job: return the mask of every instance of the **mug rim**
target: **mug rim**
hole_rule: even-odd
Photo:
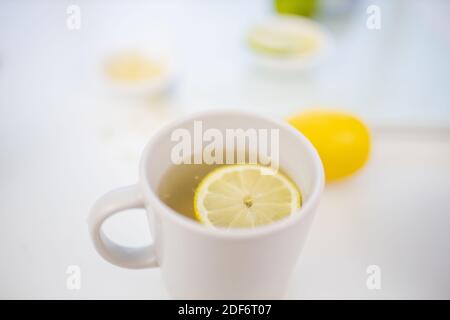
[[[213,110],[196,112],[183,116],[179,119],[172,121],[161,128],[152,136],[146,145],[142,154],[139,166],[139,185],[143,190],[144,196],[154,211],[162,211],[161,215],[166,217],[179,226],[194,232],[209,236],[222,238],[235,239],[251,238],[275,233],[292,226],[304,219],[306,215],[312,214],[318,203],[324,187],[324,171],[321,159],[310,141],[302,134],[294,128],[289,125],[278,120],[274,120],[266,116],[262,116],[251,112],[230,109],[226,110]],[[229,116],[245,116],[269,122],[294,135],[304,147],[313,160],[314,173],[313,186],[308,199],[292,216],[279,220],[267,225],[260,226],[253,228],[209,228],[189,218],[182,215],[171,208],[162,201],[151,187],[147,177],[148,170],[146,165],[150,156],[154,145],[163,137],[170,135],[171,131],[185,123],[200,118],[205,118],[218,115]]]

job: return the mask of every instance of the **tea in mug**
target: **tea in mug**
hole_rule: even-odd
[[[181,164],[170,167],[162,178],[158,190],[158,195],[163,202],[178,213],[195,220],[209,227],[226,228],[250,228],[269,224],[296,213],[302,204],[302,196],[299,188],[283,171],[257,164],[242,164],[220,165],[196,164]]]

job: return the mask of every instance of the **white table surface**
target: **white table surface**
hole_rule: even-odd
[[[294,274],[287,298],[450,298],[450,208],[448,197],[450,188],[449,79],[448,41],[436,42],[412,8],[403,18],[406,24],[396,36],[400,47],[385,52],[395,41],[386,36],[391,33],[388,22],[377,35],[357,27],[351,36],[345,32],[334,58],[327,67],[301,76],[270,74],[252,68],[242,40],[246,26],[270,13],[267,2],[262,1],[208,3],[199,1],[120,5],[115,2],[78,2],[82,10],[82,30],[69,32],[65,27],[65,4],[29,3],[17,1],[0,5],[0,298],[167,298],[158,269],[136,271],[117,268],[103,261],[94,250],[87,233],[86,216],[96,198],[110,189],[135,182],[140,151],[153,132],[165,122],[192,111],[224,107],[244,108],[280,118],[311,105],[341,106],[363,116],[374,129],[372,158],[366,168],[351,179],[328,185],[307,243]],[[170,96],[154,101],[126,100],[104,90],[96,72],[103,54],[115,46],[162,43],[173,52],[181,71],[178,84]],[[138,211],[126,216],[117,216],[106,225],[106,232],[124,244],[137,245],[150,241],[144,214]],[[373,264],[380,266],[382,273],[382,290],[368,290],[366,268]],[[66,270],[69,265],[81,266],[81,290],[67,290]],[[412,31],[421,33],[409,43]],[[376,60],[383,51],[383,63]],[[391,39],[381,46],[375,42]]]

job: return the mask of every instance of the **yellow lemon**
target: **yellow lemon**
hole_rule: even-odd
[[[288,122],[307,137],[317,150],[322,160],[327,181],[339,179],[350,175],[362,167],[368,161],[371,143],[369,129],[361,120],[350,114],[342,112],[322,109],[317,109],[298,114],[288,119]]]
[[[252,164],[240,164],[219,167],[208,174],[197,187],[194,197],[194,210],[196,218],[204,224],[211,227],[232,228],[255,227],[271,223],[295,213],[301,205],[301,195],[296,185],[287,177],[278,171],[268,167]]]

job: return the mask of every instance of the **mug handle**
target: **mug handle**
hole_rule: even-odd
[[[125,268],[137,269],[158,267],[154,246],[153,244],[137,248],[122,246],[108,238],[101,228],[104,221],[111,216],[123,210],[141,208],[145,208],[143,200],[137,184],[110,191],[97,200],[91,210],[88,220],[89,230],[91,238],[98,253],[106,260],[115,265]]]

